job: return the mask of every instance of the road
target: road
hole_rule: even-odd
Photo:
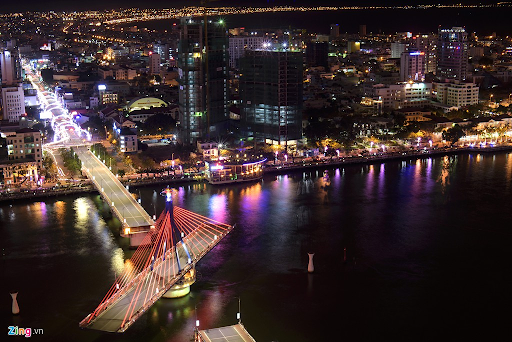
[[[73,148],[82,162],[82,165],[89,178],[100,192],[111,208],[122,221],[125,228],[131,228],[131,233],[135,232],[134,229],[141,227],[149,227],[155,224],[150,216],[134,198],[132,195],[109,169],[106,165],[105,165],[85,146],[78,146]]]

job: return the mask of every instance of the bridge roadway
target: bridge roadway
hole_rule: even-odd
[[[123,225],[122,235],[125,236],[145,232],[156,223],[149,215],[104,163],[99,160],[86,146],[74,146],[73,148],[82,162],[82,167],[88,177]],[[134,240],[132,246],[136,245]]]
[[[53,94],[43,90],[43,86],[36,75],[32,72],[29,66],[25,65],[26,72],[33,86],[37,90],[40,100],[45,112],[51,112],[52,117],[51,122],[56,135],[60,138],[42,147],[48,149],[60,147],[73,147],[82,162],[83,169],[101,195],[108,204],[113,212],[119,219],[123,225],[122,236],[129,236],[131,246],[137,246],[142,241],[145,234],[154,224],[153,220],[122,184],[100,160],[94,156],[87,146],[91,144],[90,134],[79,127],[73,120],[73,115],[63,108]]]
[[[91,329],[100,330],[110,332],[122,332],[128,328],[144,311],[152,305],[174,284],[191,268],[192,264],[188,264],[187,257],[180,242],[178,248],[181,265],[188,265],[180,272],[178,272],[178,265],[175,257],[175,251],[174,247],[168,252],[166,257],[173,261],[164,263],[160,257],[156,262],[153,271],[146,269],[134,278],[126,289],[121,289],[120,293],[115,296],[99,310],[103,310],[87,327]],[[159,288],[154,285],[158,284],[170,271],[172,276],[167,281],[168,286]],[[132,317],[131,312],[135,313],[138,317]],[[127,321],[123,326],[126,317],[130,317]]]

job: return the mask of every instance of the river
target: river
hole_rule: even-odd
[[[0,206],[1,248],[0,319],[5,325],[44,330],[44,334],[33,338],[43,341],[191,341],[196,317],[202,329],[235,324],[240,296],[243,323],[257,341],[304,342],[328,341],[427,340],[448,338],[496,340],[508,331],[512,278],[511,273],[512,153],[449,156],[369,165],[353,165],[328,169],[328,180],[321,170],[265,177],[261,182],[223,186],[200,184],[180,185],[174,195],[174,204],[226,223],[236,224],[236,228],[197,265],[198,277],[189,296],[176,300],[160,300],[125,333],[118,335],[80,329],[77,323],[97,306],[132,252],[118,233],[119,225],[97,194],[72,195],[38,201],[23,200]],[[143,205],[150,214],[162,212],[164,204],[160,186],[130,188],[141,195]],[[19,290],[20,316],[11,316],[9,290]],[[315,273],[307,274],[307,252],[314,252]]]

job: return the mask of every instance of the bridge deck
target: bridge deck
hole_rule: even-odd
[[[118,287],[114,286],[103,301],[94,312],[86,317],[79,325],[83,327],[111,332],[123,332],[131,326],[141,315],[173,286],[180,281],[189,270],[193,268],[198,261],[213,248],[232,230],[233,226],[222,225],[181,208],[175,206],[174,211],[175,221],[179,231],[185,235],[181,242],[168,249],[158,242],[166,240],[159,238],[168,233],[160,227],[169,226],[169,215],[163,215],[156,223],[157,228],[150,230],[144,243],[139,248],[136,253],[140,250],[140,254],[131,258],[146,260],[139,270],[125,270],[125,275],[118,280],[122,285]],[[158,256],[157,251],[166,250]]]
[[[137,227],[145,227],[147,229],[155,224],[150,216],[134,198],[131,194],[103,163],[85,146],[73,147],[82,162],[83,168],[86,172],[87,176],[91,179],[94,185],[105,199],[113,211],[125,227],[131,228],[132,234]]]

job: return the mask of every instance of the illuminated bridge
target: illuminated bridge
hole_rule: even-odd
[[[118,218],[122,225],[121,235],[125,237],[130,237],[130,246],[138,246],[144,238],[147,231],[155,224],[153,220],[150,216],[105,164],[97,157],[85,146],[75,146],[74,150],[82,162],[82,169],[92,182],[112,211]]]
[[[122,225],[121,236],[130,238],[130,246],[137,246],[142,242],[147,232],[154,224],[154,220],[133,197],[130,193],[104,163],[97,158],[88,148],[91,143],[91,135],[74,122],[73,114],[63,107],[54,94],[44,90],[38,76],[32,72],[29,66],[25,66],[27,76],[37,91],[44,117],[51,119],[51,124],[55,133],[53,142],[45,144],[43,148],[52,154],[52,150],[58,148],[67,148],[72,147],[82,162],[82,169],[111,209],[114,214],[120,221]]]
[[[127,329],[150,307],[161,297],[173,298],[185,295],[190,291],[190,286],[195,280],[195,264],[232,230],[233,226],[221,223],[178,207],[173,206],[171,191],[168,187],[164,192],[166,196],[166,205],[164,210],[157,220],[154,228],[150,229],[130,260],[126,264],[124,273],[119,276],[97,308],[79,323],[80,327],[112,332],[123,332]]]

